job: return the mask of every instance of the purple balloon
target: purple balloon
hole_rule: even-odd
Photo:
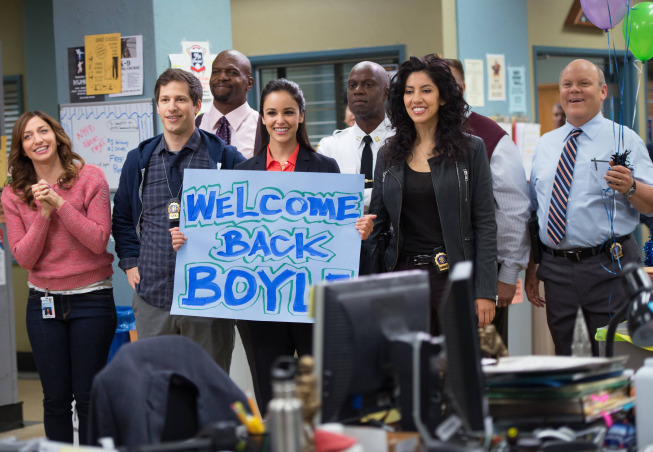
[[[630,0],[581,0],[581,4],[583,11],[589,20],[597,27],[606,30],[612,28],[620,22],[625,16],[629,8]]]

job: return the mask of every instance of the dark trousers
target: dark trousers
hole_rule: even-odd
[[[439,320],[439,311],[442,298],[445,290],[449,272],[440,273],[434,265],[416,265],[408,262],[400,257],[395,267],[394,271],[411,270],[417,269],[429,272],[430,294],[430,304],[431,308],[430,331],[431,335],[439,335],[441,331]]]
[[[606,326],[612,317],[627,301],[620,277],[621,271],[617,262],[613,262],[608,252],[577,261],[573,261],[543,253],[541,263],[537,271],[537,277],[544,282],[546,304],[547,322],[553,339],[556,355],[570,355],[575,322],[578,308],[582,309],[590,336],[593,354],[598,357],[598,344],[594,338],[597,328]],[[640,262],[639,248],[635,240],[631,237],[623,243],[623,257],[621,261],[621,268],[630,262]]]
[[[299,323],[260,321],[237,320],[237,326],[246,354],[252,377],[257,403],[261,413],[265,413],[272,396],[271,376],[270,372],[275,359],[281,356],[293,356],[297,352],[298,357],[308,354],[312,355],[312,343],[313,325],[309,323]]]
[[[234,320],[186,315],[170,315],[170,308],[165,309],[150,305],[135,292],[132,299],[133,312],[135,316],[137,333],[140,339],[154,337],[162,335],[180,335],[191,339],[213,358],[216,363],[227,373],[229,374],[235,338]]]
[[[89,404],[92,382],[95,375],[106,363],[109,350],[116,328],[116,313],[112,289],[105,289],[87,293],[71,295],[53,295],[56,319],[42,319],[41,298],[45,293],[30,290],[26,315],[27,331],[44,393],[44,420],[45,434],[49,440],[73,443],[73,432],[71,404],[75,399],[79,422],[79,444],[88,444],[88,422]]]
[[[508,314],[509,306],[505,307],[498,307],[498,305],[495,309],[495,317],[491,323],[495,326],[497,332],[500,336],[507,349],[508,345]]]
[[[497,332],[500,336],[507,349],[508,347],[508,310],[510,306],[503,307],[495,306],[495,316],[491,322],[495,327]],[[501,268],[501,264],[499,262],[497,265],[497,271],[499,272]]]

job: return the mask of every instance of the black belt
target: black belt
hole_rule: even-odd
[[[604,244],[593,247],[562,250],[554,249],[542,244],[541,245],[543,251],[555,257],[561,257],[568,260],[579,261],[583,259],[605,253],[610,254],[613,243],[610,239]],[[618,237],[613,241],[615,243],[622,244],[631,237],[630,233],[629,235]]]
[[[416,266],[429,265],[435,265],[440,272],[449,270],[448,258],[446,252],[444,252],[444,247],[437,247],[432,254],[428,254],[410,255],[400,254],[399,260]]]

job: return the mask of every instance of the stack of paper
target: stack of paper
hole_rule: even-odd
[[[497,364],[484,365],[490,411],[496,426],[508,426],[527,427],[549,425],[583,425],[608,416],[619,411],[630,409],[634,404],[634,399],[630,393],[630,380],[624,373],[624,365],[625,357],[609,358],[589,358],[541,356],[506,357]]]

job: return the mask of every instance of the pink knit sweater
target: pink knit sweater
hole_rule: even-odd
[[[54,186],[56,191],[66,202],[47,219],[40,215],[40,206],[37,202],[37,210],[31,210],[27,204],[20,200],[8,185],[2,192],[2,203],[4,208],[10,249],[20,266],[29,271],[29,281],[37,287],[53,290],[68,290],[84,286],[105,279],[113,274],[112,263],[113,255],[107,252],[106,248],[111,230],[110,195],[108,184],[102,170],[95,165],[86,164],[79,173],[79,177],[70,190]]]

